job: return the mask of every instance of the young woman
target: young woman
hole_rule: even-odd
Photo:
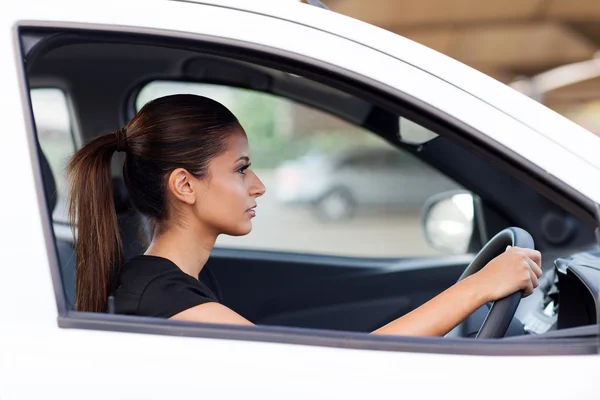
[[[92,312],[106,312],[108,295],[114,295],[117,313],[160,317],[199,322],[250,325],[250,321],[220,303],[215,294],[198,278],[219,235],[245,235],[250,232],[258,198],[265,193],[265,186],[250,168],[250,156],[246,134],[234,115],[221,104],[204,97],[189,95],[175,95],[157,99],[145,105],[123,130],[96,138],[77,152],[67,168],[70,181],[70,213],[72,225],[78,227],[76,246],[77,262],[76,285],[77,310]],[[541,254],[536,250],[510,248],[477,273],[453,286],[414,311],[378,329],[374,333],[393,335],[443,336],[482,305],[522,289],[527,296],[539,285]],[[113,202],[110,164],[115,151],[125,152],[123,174],[133,206],[153,221],[154,231],[153,240],[145,253],[122,264],[122,246]]]

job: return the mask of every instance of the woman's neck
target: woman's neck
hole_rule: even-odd
[[[150,245],[144,254],[166,258],[173,262],[185,273],[197,279],[202,269],[207,261],[216,241],[216,235],[199,235],[196,233],[191,234],[190,229],[178,227],[173,227],[159,236],[155,236]]]

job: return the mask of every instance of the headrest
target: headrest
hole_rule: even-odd
[[[52,214],[57,203],[57,192],[55,179],[47,159],[43,152],[42,152],[41,148],[38,148],[40,162],[43,182],[45,193],[46,199],[48,203],[49,211]]]
[[[48,161],[40,147],[39,151],[39,155],[42,173],[42,176],[46,199],[47,199],[50,213],[54,212],[57,202],[57,191],[55,179]],[[128,211],[130,208],[130,202],[126,186],[123,179],[114,177],[112,180],[114,192],[114,202],[117,214]]]

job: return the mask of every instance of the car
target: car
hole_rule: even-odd
[[[597,378],[600,368],[598,311],[599,267],[600,138],[525,95],[440,53],[384,30],[325,9],[295,2],[214,0],[184,1],[134,0],[90,0],[81,8],[66,0],[45,1],[23,0],[4,3],[0,18],[2,141],[0,148],[0,181],[4,187],[0,207],[0,399],[247,398],[279,399],[332,398],[359,399],[379,397],[489,399],[523,397],[596,399],[600,396]],[[235,89],[258,96],[245,102],[245,114],[232,106],[248,132],[252,153],[266,162],[294,149],[291,137],[270,135],[277,130],[263,115],[293,115],[296,109],[279,105],[297,104],[361,129],[460,185],[460,190],[440,191],[425,202],[417,223],[407,226],[386,217],[379,225],[313,225],[302,231],[303,214],[276,215],[269,226],[261,225],[261,207],[268,208],[268,191],[259,205],[254,231],[247,238],[223,239],[206,264],[226,305],[258,325],[245,327],[77,311],[73,299],[75,283],[73,235],[78,229],[52,214],[63,196],[61,162],[69,145],[71,151],[99,134],[115,132],[135,113],[142,97],[160,95],[156,82],[185,82],[213,87]],[[533,295],[520,300],[520,292],[480,309],[445,337],[397,337],[368,335],[370,330],[413,310],[511,245],[534,247],[542,252],[544,273]],[[123,187],[118,155],[114,161],[115,206],[127,258],[140,253],[149,239],[148,221],[131,207]],[[61,94],[68,116],[62,138],[44,136],[42,115],[38,107],[58,107],[58,101],[34,104],[41,89]],[[398,128],[404,118],[436,134],[414,137]],[[436,254],[411,253],[421,234]],[[279,140],[282,148],[259,147]]]
[[[400,153],[394,149],[373,146],[352,148],[337,152],[329,156],[318,154],[309,154],[297,160],[284,163],[277,169],[275,187],[277,198],[282,204],[307,204],[313,207],[317,216],[324,221],[339,221],[353,216],[357,209],[380,209],[403,212],[421,208],[427,199],[441,191],[448,191],[461,189],[456,183],[440,174],[433,172],[415,158],[407,154]]]

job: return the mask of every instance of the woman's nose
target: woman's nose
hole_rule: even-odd
[[[253,197],[258,197],[262,196],[266,192],[266,188],[262,181],[259,179],[257,175],[253,172],[254,179],[251,188],[251,192],[250,192]]]

